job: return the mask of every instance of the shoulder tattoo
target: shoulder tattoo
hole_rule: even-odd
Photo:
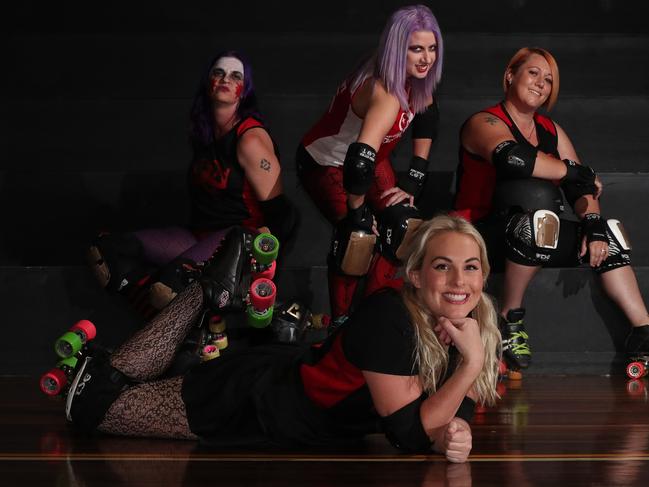
[[[492,126],[496,124],[500,121],[497,117],[490,115],[489,115],[485,117],[484,121]]]
[[[260,161],[260,168],[266,171],[270,171],[271,167],[271,165],[270,161],[269,161],[264,158]]]

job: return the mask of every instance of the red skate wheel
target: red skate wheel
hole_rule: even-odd
[[[276,285],[269,279],[261,278],[256,280],[251,284],[250,293],[250,301],[253,308],[258,311],[262,311],[271,308],[275,301],[276,295]]]
[[[91,321],[87,320],[80,320],[70,328],[70,331],[76,332],[78,331],[84,334],[85,340],[82,336],[82,341],[85,343],[92,340],[96,337],[96,327]]]
[[[632,379],[638,379],[642,377],[648,372],[643,362],[638,361],[634,361],[629,364],[626,369],[627,376]]]
[[[273,279],[275,275],[276,269],[276,261],[273,261],[270,266],[264,269],[253,274],[253,279],[264,278],[269,279]],[[255,262],[254,265],[260,266],[261,265]]]
[[[67,378],[65,373],[60,368],[55,368],[42,375],[40,382],[40,390],[47,395],[54,396],[60,393],[63,388],[67,383]]]
[[[507,373],[507,367],[504,361],[502,360],[499,361],[498,369],[498,373],[501,377],[506,375]]]

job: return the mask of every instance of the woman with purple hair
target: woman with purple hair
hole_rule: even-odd
[[[110,234],[100,237],[89,250],[89,261],[100,283],[109,290],[122,291],[135,283],[147,281],[151,267],[161,269],[157,275],[158,281],[150,287],[151,303],[156,310],[164,307],[195,274],[195,263],[207,260],[213,253],[230,227],[237,225],[253,230],[266,227],[283,243],[290,237],[297,220],[295,209],[283,194],[280,176],[281,170],[277,149],[258,113],[251,66],[244,56],[235,51],[226,51],[217,55],[210,63],[201,80],[192,105],[190,138],[193,148],[193,156],[188,172],[188,185],[191,204],[191,220],[187,226],[147,229],[125,234]]]
[[[402,229],[418,216],[412,205],[422,188],[426,175],[429,151],[436,134],[439,116],[437,105],[432,96],[441,78],[443,54],[441,32],[436,19],[428,7],[418,5],[400,8],[393,13],[383,31],[376,53],[355,72],[342,82],[327,112],[304,136],[297,151],[298,175],[302,184],[322,213],[335,228],[331,250],[328,258],[331,311],[334,324],[345,320],[350,311],[353,296],[360,277],[368,273],[366,295],[385,286],[399,286],[402,281],[393,279],[399,260],[399,235],[406,236],[408,231],[394,231],[396,227]],[[397,180],[389,159],[390,154],[412,121],[413,154],[409,171]],[[381,253],[373,257],[376,238],[373,233],[379,234]],[[374,216],[378,218],[379,228],[377,232]]]

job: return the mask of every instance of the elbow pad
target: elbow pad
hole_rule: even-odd
[[[417,156],[413,156],[410,165],[408,172],[400,175],[398,182],[398,186],[407,193],[416,198],[420,193],[425,181],[427,173],[426,172],[428,164],[428,160]]]
[[[345,190],[351,194],[360,195],[364,195],[369,189],[374,179],[376,152],[371,146],[363,143],[355,142],[349,145],[346,155],[343,168],[343,185]]]
[[[418,113],[414,116],[412,124],[412,139],[428,139],[435,140],[437,136],[439,123],[439,111],[436,103],[432,103],[423,113]]]
[[[529,145],[520,144],[512,140],[507,140],[497,145],[492,154],[492,161],[497,170],[497,174],[500,179],[523,179],[531,177],[535,165],[537,150]]]
[[[432,443],[425,431],[421,422],[420,413],[420,406],[426,397],[423,393],[420,397],[388,416],[382,418],[382,422],[385,434],[387,438],[393,446],[401,450],[412,452],[421,452],[430,450]]]
[[[268,227],[273,235],[276,236],[281,243],[285,243],[290,239],[298,225],[299,215],[295,207],[291,202],[283,193],[271,199],[258,202],[263,216],[264,222]]]

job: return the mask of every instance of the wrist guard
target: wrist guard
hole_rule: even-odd
[[[587,213],[581,222],[584,234],[589,244],[595,241],[609,242],[606,230],[606,223],[602,220],[601,215],[594,213]]]
[[[596,174],[593,169],[589,167],[568,159],[563,159],[563,161],[566,166],[567,170],[566,174],[562,180],[562,182],[569,182],[581,185],[591,185],[595,183]]]
[[[373,220],[373,216],[369,208],[365,202],[362,205],[355,209],[348,207],[348,212],[346,218],[349,225],[356,230],[360,230],[370,234],[372,233]]]
[[[400,175],[398,182],[398,187],[416,198],[420,193],[426,179],[426,171],[428,164],[428,160],[414,155],[411,160],[408,172]]]

